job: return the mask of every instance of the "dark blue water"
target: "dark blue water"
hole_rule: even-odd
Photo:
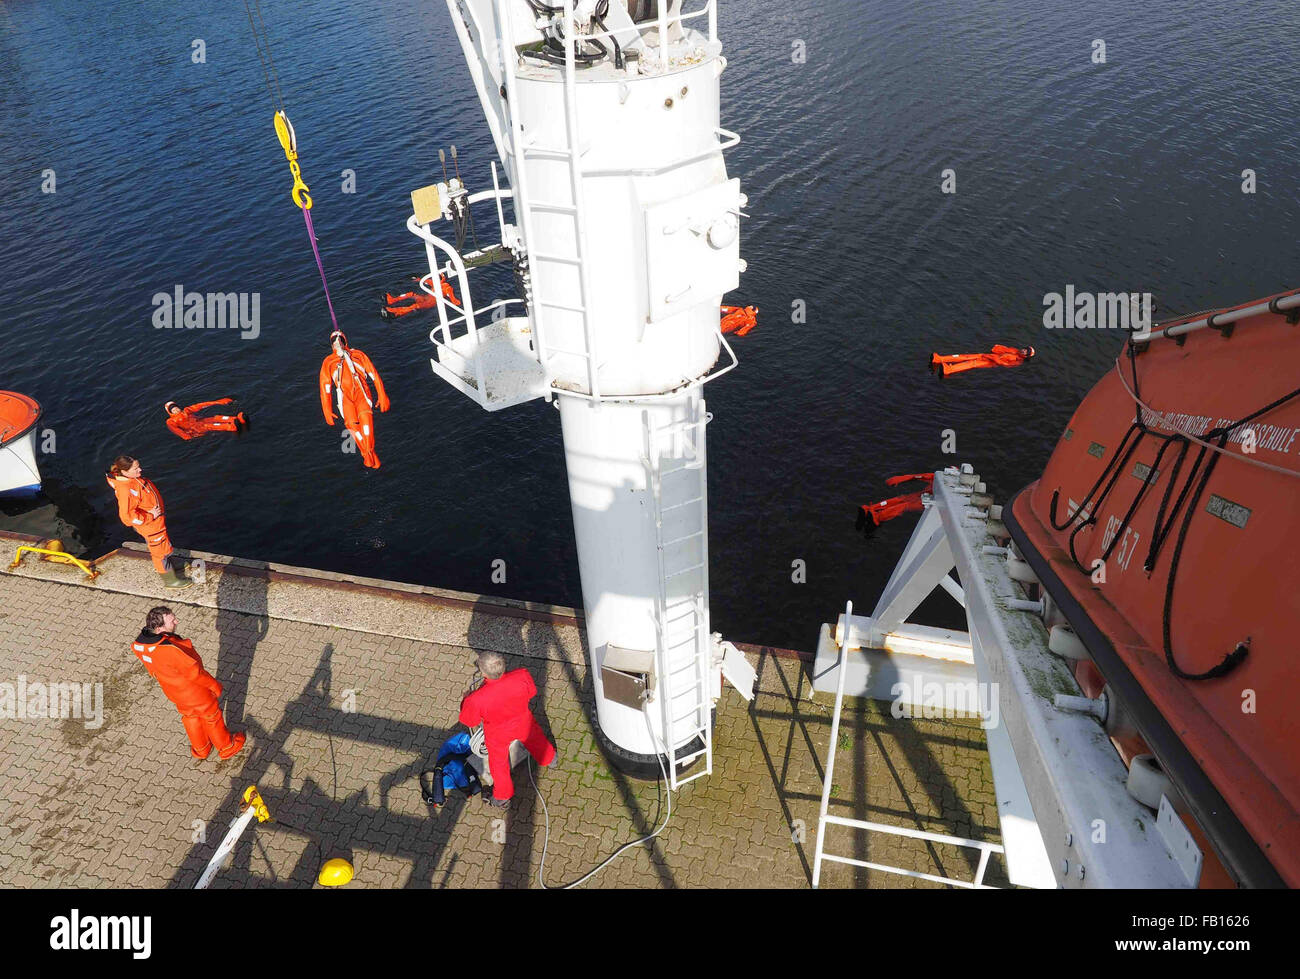
[[[750,197],[741,300],[762,307],[761,329],[739,343],[742,368],[710,388],[713,623],[731,638],[806,648],[847,597],[872,605],[911,527],[905,519],[864,540],[853,532],[853,506],[884,495],[883,476],[953,463],[940,450],[942,430],[955,430],[959,451],[1003,497],[1035,477],[1073,406],[1113,359],[1120,338],[1103,332],[1048,332],[1040,325],[1043,294],[1065,289],[1154,292],[1162,314],[1236,302],[1300,284],[1295,228],[1300,217],[1297,82],[1288,41],[1300,26],[1300,8],[1290,0],[1114,2],[922,0],[723,0],[720,17],[727,49],[723,124],[745,136],[728,163]],[[318,278],[271,123],[272,110],[242,4],[13,2],[0,6],[0,384],[38,397],[58,446],[41,465],[49,480],[89,498],[117,534],[101,472],[119,451],[139,456],[166,496],[172,538],[182,546],[439,586],[578,605],[580,594],[556,412],[540,402],[490,416],[431,375],[425,325],[377,318],[375,295],[420,268],[424,253],[405,229],[410,190],[439,176],[436,149],[455,142],[472,186],[487,186],[491,146],[442,0],[263,2],[283,89],[316,203],[313,214],[341,323],[382,370],[395,406],[378,424],[381,471],[365,471],[321,419],[315,381],[330,329]],[[260,293],[262,334],[252,342],[231,331],[155,331],[150,297],[180,284],[195,291]],[[248,435],[182,443],[163,428],[161,404],[236,395],[257,425]],[[922,365],[931,350],[978,350],[998,341],[1036,346],[1039,360],[1020,371],[978,372],[940,383]],[[957,170],[958,194],[940,194],[940,172]],[[1090,62],[1093,38],[1107,41],[1108,64]],[[1258,172],[1258,194],[1240,192],[1244,168]],[[493,559],[507,560],[506,584],[489,581]],[[807,584],[791,583],[793,560],[807,561]],[[790,322],[793,300],[807,302],[807,324]],[[343,169],[356,171],[356,194],[340,193]],[[57,193],[40,193],[44,169],[56,170]],[[191,63],[192,40],[206,42],[206,64]],[[792,41],[805,42],[807,63],[792,63]]]

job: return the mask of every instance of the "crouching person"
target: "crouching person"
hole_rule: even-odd
[[[176,635],[176,617],[168,606],[156,606],[148,612],[144,629],[131,647],[135,655],[158,682],[164,693],[178,709],[195,758],[206,759],[215,745],[221,759],[230,758],[241,750],[246,740],[243,732],[232,735],[227,729],[218,700],[222,692],[221,684],[205,670],[192,642]]]
[[[482,686],[466,695],[462,702],[459,721],[472,729],[482,723],[489,768],[492,778],[491,798],[484,794],[485,801],[497,808],[506,808],[514,793],[511,771],[511,745],[518,740],[539,765],[548,766],[556,759],[556,751],[532,713],[528,703],[539,693],[529,670],[522,668],[506,672],[504,656],[493,651],[478,654],[478,666],[484,678]]]

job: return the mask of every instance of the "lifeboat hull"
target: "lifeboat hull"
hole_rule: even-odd
[[[1245,886],[1300,886],[1300,714],[1300,662],[1296,646],[1300,609],[1300,397],[1294,397],[1234,430],[1220,453],[1179,435],[1217,444],[1223,428],[1292,393],[1300,383],[1300,325],[1290,324],[1285,313],[1264,313],[1238,321],[1230,331],[1205,328],[1177,340],[1160,336],[1144,344],[1126,343],[1114,367],[1079,404],[1040,479],[1020,492],[1003,512],[1013,540],[1087,647],[1093,663],[1130,715],[1172,782],[1181,808],[1203,835],[1231,879]],[[1140,410],[1145,429],[1133,425]]]
[[[41,407],[33,398],[13,392],[0,391],[0,498],[22,498],[36,496],[41,490],[41,481],[35,451],[36,426],[41,414]]]

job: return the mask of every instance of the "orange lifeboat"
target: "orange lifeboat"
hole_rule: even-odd
[[[1197,318],[1165,323],[1147,338],[1131,337],[1111,369],[1075,410],[1039,480],[1022,490],[1002,512],[1012,540],[1085,645],[1092,662],[1080,661],[1075,673],[1087,693],[1105,681],[1135,724],[1139,737],[1117,746],[1128,763],[1137,752],[1153,753],[1171,785],[1171,799],[1206,852],[1206,881],[1225,884],[1300,887],[1300,715],[1293,706],[1300,696],[1295,637],[1300,631],[1300,428],[1300,294],[1294,292]]]
[[[9,391],[0,391],[0,497],[25,497],[37,495],[41,488],[41,479],[37,465],[34,444],[37,423],[42,413],[41,406],[29,396]]]

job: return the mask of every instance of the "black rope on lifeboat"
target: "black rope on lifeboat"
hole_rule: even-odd
[[[1077,521],[1103,482],[1110,480],[1092,508],[1098,511],[1115,484],[1116,479],[1139,444],[1148,435],[1164,441],[1157,456],[1101,559],[1107,560],[1130,523],[1153,480],[1158,474],[1164,456],[1171,446],[1178,445],[1178,451],[1153,526],[1150,545],[1142,568],[1150,575],[1180,513],[1182,520],[1171,561],[1162,613],[1162,638],[1166,662],[1171,672],[1183,680],[1207,680],[1227,675],[1244,661],[1249,652],[1251,641],[1248,635],[1214,667],[1201,673],[1188,673],[1177,664],[1172,647],[1171,626],[1173,600],[1183,547],[1200,499],[1231,435],[1238,428],[1300,396],[1300,387],[1232,423],[1206,432],[1205,440],[1217,440],[1214,449],[1203,444],[1171,509],[1169,504],[1192,443],[1181,433],[1163,435],[1148,428],[1142,418],[1135,348],[1131,339],[1126,347],[1133,380],[1133,392],[1136,400],[1135,419],[1108,465],[1075,511],[1062,523],[1057,523],[1056,512],[1060,490],[1054,490],[1049,517],[1056,530],[1064,530]],[[1076,555],[1075,538],[1084,528],[1097,524],[1096,516],[1087,516],[1072,533],[1069,540],[1069,551],[1076,568],[1086,574],[1090,574]],[[1129,442],[1136,431],[1138,437]]]

